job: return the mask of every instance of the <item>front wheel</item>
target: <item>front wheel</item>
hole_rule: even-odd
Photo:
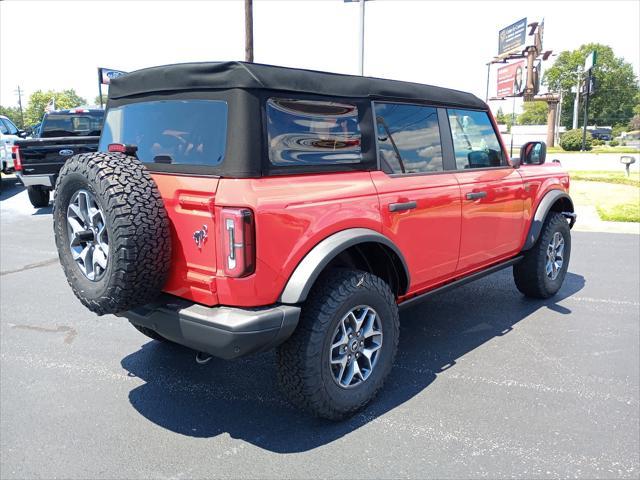
[[[536,243],[525,255],[522,261],[513,266],[514,279],[517,287],[524,295],[534,298],[548,298],[556,294],[562,286],[569,264],[571,249],[571,240],[570,229],[566,219],[562,214],[555,212],[550,212],[545,221],[540,237]]]
[[[338,420],[354,414],[372,400],[380,389],[391,370],[397,347],[399,335],[399,320],[397,304],[389,286],[380,278],[366,272],[356,270],[336,269],[328,272],[319,279],[303,307],[300,322],[292,337],[277,350],[279,384],[292,403],[319,417]]]
[[[31,203],[35,208],[39,208],[48,207],[50,200],[50,190],[47,189],[41,186],[29,186],[27,189],[28,196]]]

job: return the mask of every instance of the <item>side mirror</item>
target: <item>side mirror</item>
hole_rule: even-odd
[[[520,164],[527,164],[540,165],[545,163],[546,157],[546,144],[543,142],[534,141],[536,142],[528,142],[523,145],[520,150]]]
[[[28,130],[20,130],[17,135],[21,138],[23,138],[23,139],[28,137],[30,133]]]

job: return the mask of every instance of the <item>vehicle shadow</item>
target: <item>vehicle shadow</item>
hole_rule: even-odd
[[[1,180],[0,201],[8,199],[20,193],[25,190],[25,188],[17,177],[13,176],[6,176],[2,173]]]
[[[182,435],[205,438],[225,433],[267,450],[279,453],[290,453],[306,451],[331,442],[366,424],[414,397],[436,380],[439,373],[454,367],[458,359],[493,338],[507,334],[519,322],[538,310],[547,308],[562,314],[571,314],[569,309],[556,303],[582,290],[586,280],[580,275],[568,273],[563,288],[554,298],[547,300],[527,300],[514,287],[510,268],[458,289],[435,296],[424,303],[401,313],[401,333],[399,350],[391,375],[380,395],[363,412],[344,422],[336,423],[312,418],[288,405],[276,388],[274,352],[256,355],[230,362],[214,359],[205,367],[195,364],[193,351],[174,345],[151,341],[121,361],[122,368],[146,382],[129,393],[130,403],[139,413],[157,425]]]
[[[32,214],[32,216],[44,215],[48,215],[52,214],[53,206],[54,205],[50,202],[48,206],[45,207],[35,208],[35,210]]]

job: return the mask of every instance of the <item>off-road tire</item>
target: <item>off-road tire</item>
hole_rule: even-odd
[[[303,307],[299,323],[293,335],[277,349],[278,380],[283,393],[292,403],[316,416],[332,420],[339,420],[352,415],[361,409],[373,399],[390,373],[397,348],[399,335],[399,321],[398,308],[393,294],[389,287],[381,278],[363,271],[343,269],[333,269],[324,274],[316,283]],[[368,378],[359,385],[346,389],[339,387],[332,374],[329,363],[329,355],[333,334],[339,322],[345,314],[358,305],[369,305],[375,309],[381,321],[383,338],[380,354],[375,367]]]
[[[157,187],[147,170],[137,158],[118,153],[89,153],[72,156],[61,169],[56,185],[53,210],[54,232],[59,258],[68,281],[75,294],[86,307],[99,315],[125,311],[148,303],[159,293],[167,278],[171,256],[170,229],[168,215]],[[85,189],[93,195],[104,213],[109,243],[107,268],[99,281],[90,281],[74,261],[69,246],[69,237],[67,229],[67,210],[71,197],[80,189]]]
[[[48,207],[50,200],[50,190],[47,189],[41,186],[28,186],[27,189],[28,196],[31,203],[35,208],[39,208]]]
[[[154,340],[161,342],[170,342],[166,338],[162,336],[153,330],[149,328],[142,326],[134,324],[132,324],[133,327],[141,333],[146,336]]]
[[[513,275],[517,289],[527,297],[545,299],[555,295],[561,288],[568,268],[571,250],[571,240],[570,229],[567,221],[561,213],[549,212],[546,218],[540,235],[534,246],[526,252],[523,259],[513,267]],[[548,277],[545,270],[546,260],[546,250],[555,232],[560,232],[565,242],[563,264],[555,280]]]

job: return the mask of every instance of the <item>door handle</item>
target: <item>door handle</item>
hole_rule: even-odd
[[[389,211],[392,212],[396,212],[410,210],[416,208],[418,202],[414,201],[407,201],[409,202],[394,203],[390,203],[389,206]]]
[[[469,200],[474,200],[484,198],[487,196],[487,192],[483,191],[479,191],[481,192],[471,192],[466,194],[466,199]]]

